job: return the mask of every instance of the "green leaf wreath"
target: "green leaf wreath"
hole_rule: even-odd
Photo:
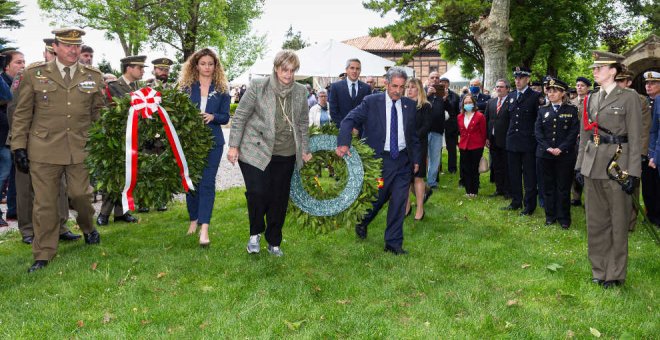
[[[138,166],[137,181],[133,194],[136,207],[161,207],[171,200],[173,194],[184,192],[180,172],[168,141],[163,125],[158,114],[154,114],[153,119],[138,118]],[[90,128],[87,146],[89,153],[86,162],[95,183],[95,188],[106,193],[112,200],[121,200],[125,179],[125,138],[128,114],[130,106],[130,96],[126,95],[120,98],[112,98],[115,105],[104,108],[99,119]],[[177,89],[168,89],[157,87],[162,97],[161,105],[167,112],[177,133],[188,164],[190,177],[196,186],[200,182],[208,153],[214,144],[212,133],[205,125],[196,107],[190,100],[188,94]]]
[[[374,158],[374,150],[359,139],[354,137],[351,144],[357,151],[362,161],[364,172],[364,178],[359,196],[347,209],[334,216],[314,216],[304,212],[290,201],[289,218],[295,220],[298,225],[308,228],[318,233],[325,233],[342,227],[353,228],[366,214],[372,206],[372,202],[376,200],[378,192],[378,180],[381,176],[382,160]],[[313,154],[312,159],[304,165],[300,172],[303,187],[314,199],[323,200],[337,197],[347,184],[347,169],[346,162],[337,156],[334,151],[318,151]],[[321,127],[311,126],[309,132],[310,138],[315,135],[338,135],[338,130],[332,123]]]

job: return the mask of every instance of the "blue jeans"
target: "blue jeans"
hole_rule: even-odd
[[[6,181],[9,176],[12,165],[12,161],[11,152],[9,147],[5,145],[0,146],[0,182],[3,187]]]
[[[438,184],[437,180],[438,172],[440,164],[442,158],[443,138],[443,134],[438,133],[434,132],[429,132],[428,137],[428,154],[429,162],[427,174],[427,182],[430,187],[436,187]]]

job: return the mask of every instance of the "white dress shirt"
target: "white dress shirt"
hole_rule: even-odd
[[[356,97],[359,91],[358,82],[358,80],[352,81],[347,77],[346,76],[346,81],[347,83],[349,96],[353,97],[352,96],[352,84],[355,84]]]
[[[399,151],[400,151],[406,148],[406,145],[403,118],[403,112],[401,103],[401,99],[398,99],[395,104],[397,112],[398,142]],[[385,105],[386,111],[386,136],[385,140],[384,151],[390,151],[390,137],[391,115],[391,108],[393,102],[386,91],[386,101]]]

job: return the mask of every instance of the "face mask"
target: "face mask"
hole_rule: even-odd
[[[474,105],[472,104],[465,104],[464,106],[464,110],[469,112],[473,112],[472,111],[474,107]]]
[[[470,86],[469,89],[471,93],[475,95],[479,93],[480,92],[480,88],[477,86]]]

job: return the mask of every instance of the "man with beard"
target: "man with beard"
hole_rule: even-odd
[[[165,57],[150,61],[154,67],[152,73],[154,77],[147,80],[146,85],[150,87],[165,86],[172,85],[169,81],[170,68],[174,63],[173,61]]]
[[[82,45],[81,50],[81,52],[79,62],[82,64],[92,66],[93,60],[94,51],[91,47],[86,45]]]

